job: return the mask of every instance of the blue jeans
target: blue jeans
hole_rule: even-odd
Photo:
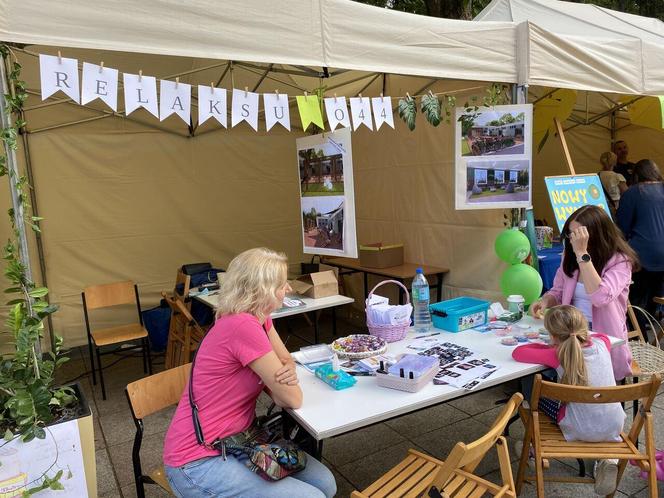
[[[206,497],[261,498],[332,498],[336,493],[336,485],[335,478],[327,467],[311,456],[307,455],[307,465],[303,470],[277,481],[267,481],[246,467],[244,455],[237,457],[228,454],[226,461],[220,456],[203,458],[178,467],[164,466],[167,478],[172,490],[176,496],[184,498]]]

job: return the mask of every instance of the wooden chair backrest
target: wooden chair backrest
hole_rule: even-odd
[[[642,332],[635,313],[633,307],[628,302],[627,313],[632,330],[628,330],[628,340],[636,338],[642,342],[646,342],[645,338]]]
[[[126,390],[135,418],[141,419],[174,404],[178,403],[187,384],[189,378],[191,367],[191,362],[187,364],[164,371],[138,380],[128,384]]]
[[[98,285],[86,287],[83,292],[85,296],[86,307],[91,310],[101,308],[117,305],[128,304],[136,304],[136,292],[134,282],[129,281]]]
[[[501,438],[506,426],[515,413],[523,400],[523,395],[519,393],[515,393],[508,401],[503,409],[496,419],[487,433],[478,439],[470,443],[466,443],[460,442],[456,444],[445,460],[444,463],[433,482],[440,490],[451,476],[454,471],[458,469],[462,469],[468,472],[472,473],[487,453],[496,443]]]
[[[174,293],[184,299],[186,299],[189,294],[191,278],[190,275],[186,275],[181,269],[178,269],[177,272],[174,290]],[[178,289],[181,284],[182,286],[182,292],[179,292]]]
[[[565,402],[599,404],[606,403],[625,402],[637,400],[642,400],[644,409],[649,411],[661,382],[661,377],[655,374],[647,381],[622,386],[602,387],[575,386],[543,381],[539,373],[535,378],[531,407],[537,407],[540,398],[548,398]]]
[[[188,322],[192,322],[197,324],[195,320],[186,306],[176,293],[171,295],[162,291],[162,295],[171,309],[175,316],[180,316]]]

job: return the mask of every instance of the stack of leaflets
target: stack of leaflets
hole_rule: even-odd
[[[334,354],[327,344],[319,344],[317,345],[307,346],[300,349],[300,351],[292,353],[293,359],[309,371],[313,373],[317,367],[331,362]]]
[[[450,342],[446,342],[421,352],[417,354],[428,356],[436,356],[439,358],[440,370],[433,380],[434,384],[441,385],[449,385],[453,387],[471,390],[475,388],[481,381],[495,372],[499,368],[487,358],[483,358],[467,348]]]

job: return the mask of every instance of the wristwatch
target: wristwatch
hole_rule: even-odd
[[[591,256],[587,253],[586,253],[582,255],[577,259],[577,263],[589,263],[591,260]]]

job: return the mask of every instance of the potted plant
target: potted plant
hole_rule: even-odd
[[[94,455],[94,438],[91,412],[78,385],[55,387],[55,373],[57,368],[68,360],[61,352],[62,338],[56,336],[53,350],[42,355],[40,342],[43,334],[45,318],[56,311],[58,307],[45,300],[49,289],[37,286],[29,279],[26,265],[19,255],[20,234],[26,221],[15,214],[27,211],[26,199],[27,180],[9,167],[6,154],[0,157],[0,176],[8,176],[17,192],[21,209],[9,209],[13,230],[17,240],[11,240],[4,246],[5,276],[10,285],[4,292],[15,297],[7,303],[9,307],[5,332],[12,337],[13,352],[0,356],[0,475],[0,496],[4,497],[33,495],[43,490],[66,490],[66,496],[96,496],[96,473]],[[25,85],[20,79],[20,65],[14,61],[9,77],[11,92],[5,98],[7,111],[19,114],[13,125],[0,130],[5,152],[16,148],[16,137],[23,122],[20,118],[25,95]],[[39,231],[39,218],[32,216],[27,221],[34,231]],[[10,52],[6,46],[0,46],[3,65]]]

